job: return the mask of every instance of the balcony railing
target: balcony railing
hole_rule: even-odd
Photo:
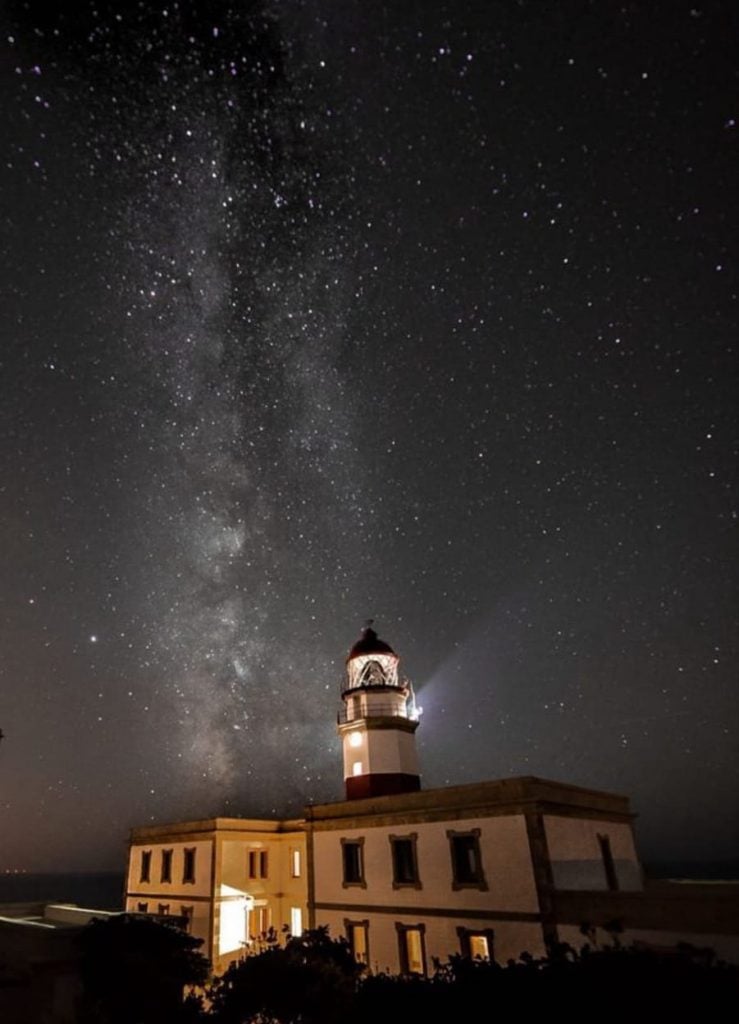
[[[358,721],[366,717],[395,717],[413,721],[417,721],[419,716],[417,709],[413,706],[403,706],[396,702],[381,703],[377,704],[373,702],[371,707],[344,707],[339,710],[337,717],[337,723],[344,724],[354,721]]]

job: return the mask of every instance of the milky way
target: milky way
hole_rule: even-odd
[[[425,710],[418,736],[426,786],[532,773],[632,793],[648,858],[728,858],[738,836],[724,809],[737,793],[735,590],[729,537],[736,524],[734,388],[737,289],[731,257],[736,201],[729,147],[736,136],[724,5],[674,5],[659,23],[640,4],[366,4],[355,2],[132,4],[106,0],[51,14],[9,2],[3,20],[2,352],[3,656],[0,672],[2,867],[118,866],[129,826],[198,815],[298,813],[304,802],[341,796],[340,759],[334,728],[343,658],[367,615],[399,653]]]

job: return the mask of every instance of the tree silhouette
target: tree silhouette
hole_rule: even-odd
[[[356,962],[346,941],[331,939],[326,926],[289,938],[284,946],[273,944],[262,953],[247,957],[231,967],[215,983],[209,993],[212,1018],[220,1024],[337,1024],[346,1019],[354,998],[357,979],[364,968]]]
[[[208,978],[209,966],[207,959],[198,952],[202,940],[193,938],[173,925],[166,925],[143,918],[133,918],[123,915],[93,922],[82,931],[78,940],[81,948],[81,973],[83,992],[80,1024],[170,1024],[195,1020],[193,999],[184,1000],[186,986],[203,986]]]

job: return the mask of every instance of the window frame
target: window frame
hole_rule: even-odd
[[[402,835],[390,834],[388,838],[391,849],[392,883],[392,889],[422,889],[418,865],[417,849],[418,833],[414,832]],[[410,843],[411,865],[413,878],[409,880],[400,880],[398,876],[398,864],[396,858],[396,851],[398,843]]]
[[[258,938],[260,939],[268,934],[272,928],[272,908],[267,904],[254,907],[257,915],[258,931]]]
[[[140,874],[139,882],[151,883],[151,872],[152,850],[150,849],[141,851]]]
[[[398,941],[400,974],[405,976],[428,977],[428,971],[425,936],[426,926],[422,923],[407,923],[395,922]],[[417,932],[420,936],[422,971],[417,972],[409,970],[409,962],[407,936],[409,932]]]
[[[342,887],[347,888],[352,887],[367,888],[365,873],[364,847],[365,841],[364,837],[353,838],[341,837],[342,877]],[[347,878],[347,855],[346,851],[349,846],[357,849],[358,878],[351,880]]]
[[[607,889],[613,892],[620,890],[619,880],[610,840],[610,836],[606,834],[597,833],[597,838],[600,850],[602,863],[604,870]]]
[[[486,892],[489,888],[485,875],[480,842],[481,830],[477,828],[460,831],[450,829],[446,832],[449,843],[452,872],[452,889],[456,891],[464,889],[474,889]],[[471,841],[475,865],[474,878],[460,878],[458,872],[459,859],[455,849],[455,844],[457,840]]]
[[[247,876],[249,880],[257,880],[269,878],[269,852],[267,848],[263,847],[256,847],[247,851]]]
[[[182,884],[195,884],[196,880],[196,863],[197,847],[185,847],[183,851],[183,861]]]
[[[191,933],[194,914],[194,905],[180,905],[180,916],[184,919],[185,923],[182,930],[189,934]]]
[[[173,848],[161,849],[160,880],[161,883],[172,883],[172,878],[173,856],[174,852]]]
[[[345,933],[349,948],[352,956],[356,962],[365,966],[369,969],[370,959],[369,920],[368,918],[358,920],[354,919],[344,918],[344,925]],[[364,932],[365,959],[361,959],[357,956],[354,938],[354,928],[362,928]]]
[[[301,936],[305,929],[303,922],[303,908],[299,906],[290,906],[290,935],[297,938]],[[294,925],[299,922],[299,930],[295,930]]]
[[[463,956],[473,960],[471,949],[471,939],[477,937],[486,938],[488,946],[488,953],[487,962],[494,962],[495,936],[494,928],[473,928],[458,926],[456,930],[459,938],[460,946],[460,951]]]

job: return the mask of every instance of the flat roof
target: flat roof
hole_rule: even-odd
[[[209,838],[215,834],[240,833],[260,833],[283,834],[301,832],[304,828],[304,819],[264,819],[215,817],[215,818],[186,821],[133,828],[130,834],[132,843],[149,842],[160,840],[175,839],[179,836],[193,837],[201,833],[201,838]]]
[[[427,816],[443,820],[446,816],[458,817],[461,810],[468,816],[533,812],[588,817],[606,816],[631,821],[634,816],[630,810],[629,800],[627,796],[529,776],[416,791],[408,793],[351,800],[306,807],[306,819],[315,826],[347,819],[418,815],[420,820]]]
[[[337,827],[348,819],[367,819],[415,815],[419,821],[427,817],[440,820],[457,817],[462,810],[466,816],[523,813],[527,811],[594,818],[603,817],[627,821],[634,819],[627,796],[531,776],[523,776],[429,789],[385,796],[347,800],[306,806],[304,819],[211,818],[139,827],[131,830],[131,844],[137,844],[213,837],[217,832],[221,837],[230,833],[243,836],[250,833],[279,834],[299,833],[305,830],[307,822],[314,827]]]

